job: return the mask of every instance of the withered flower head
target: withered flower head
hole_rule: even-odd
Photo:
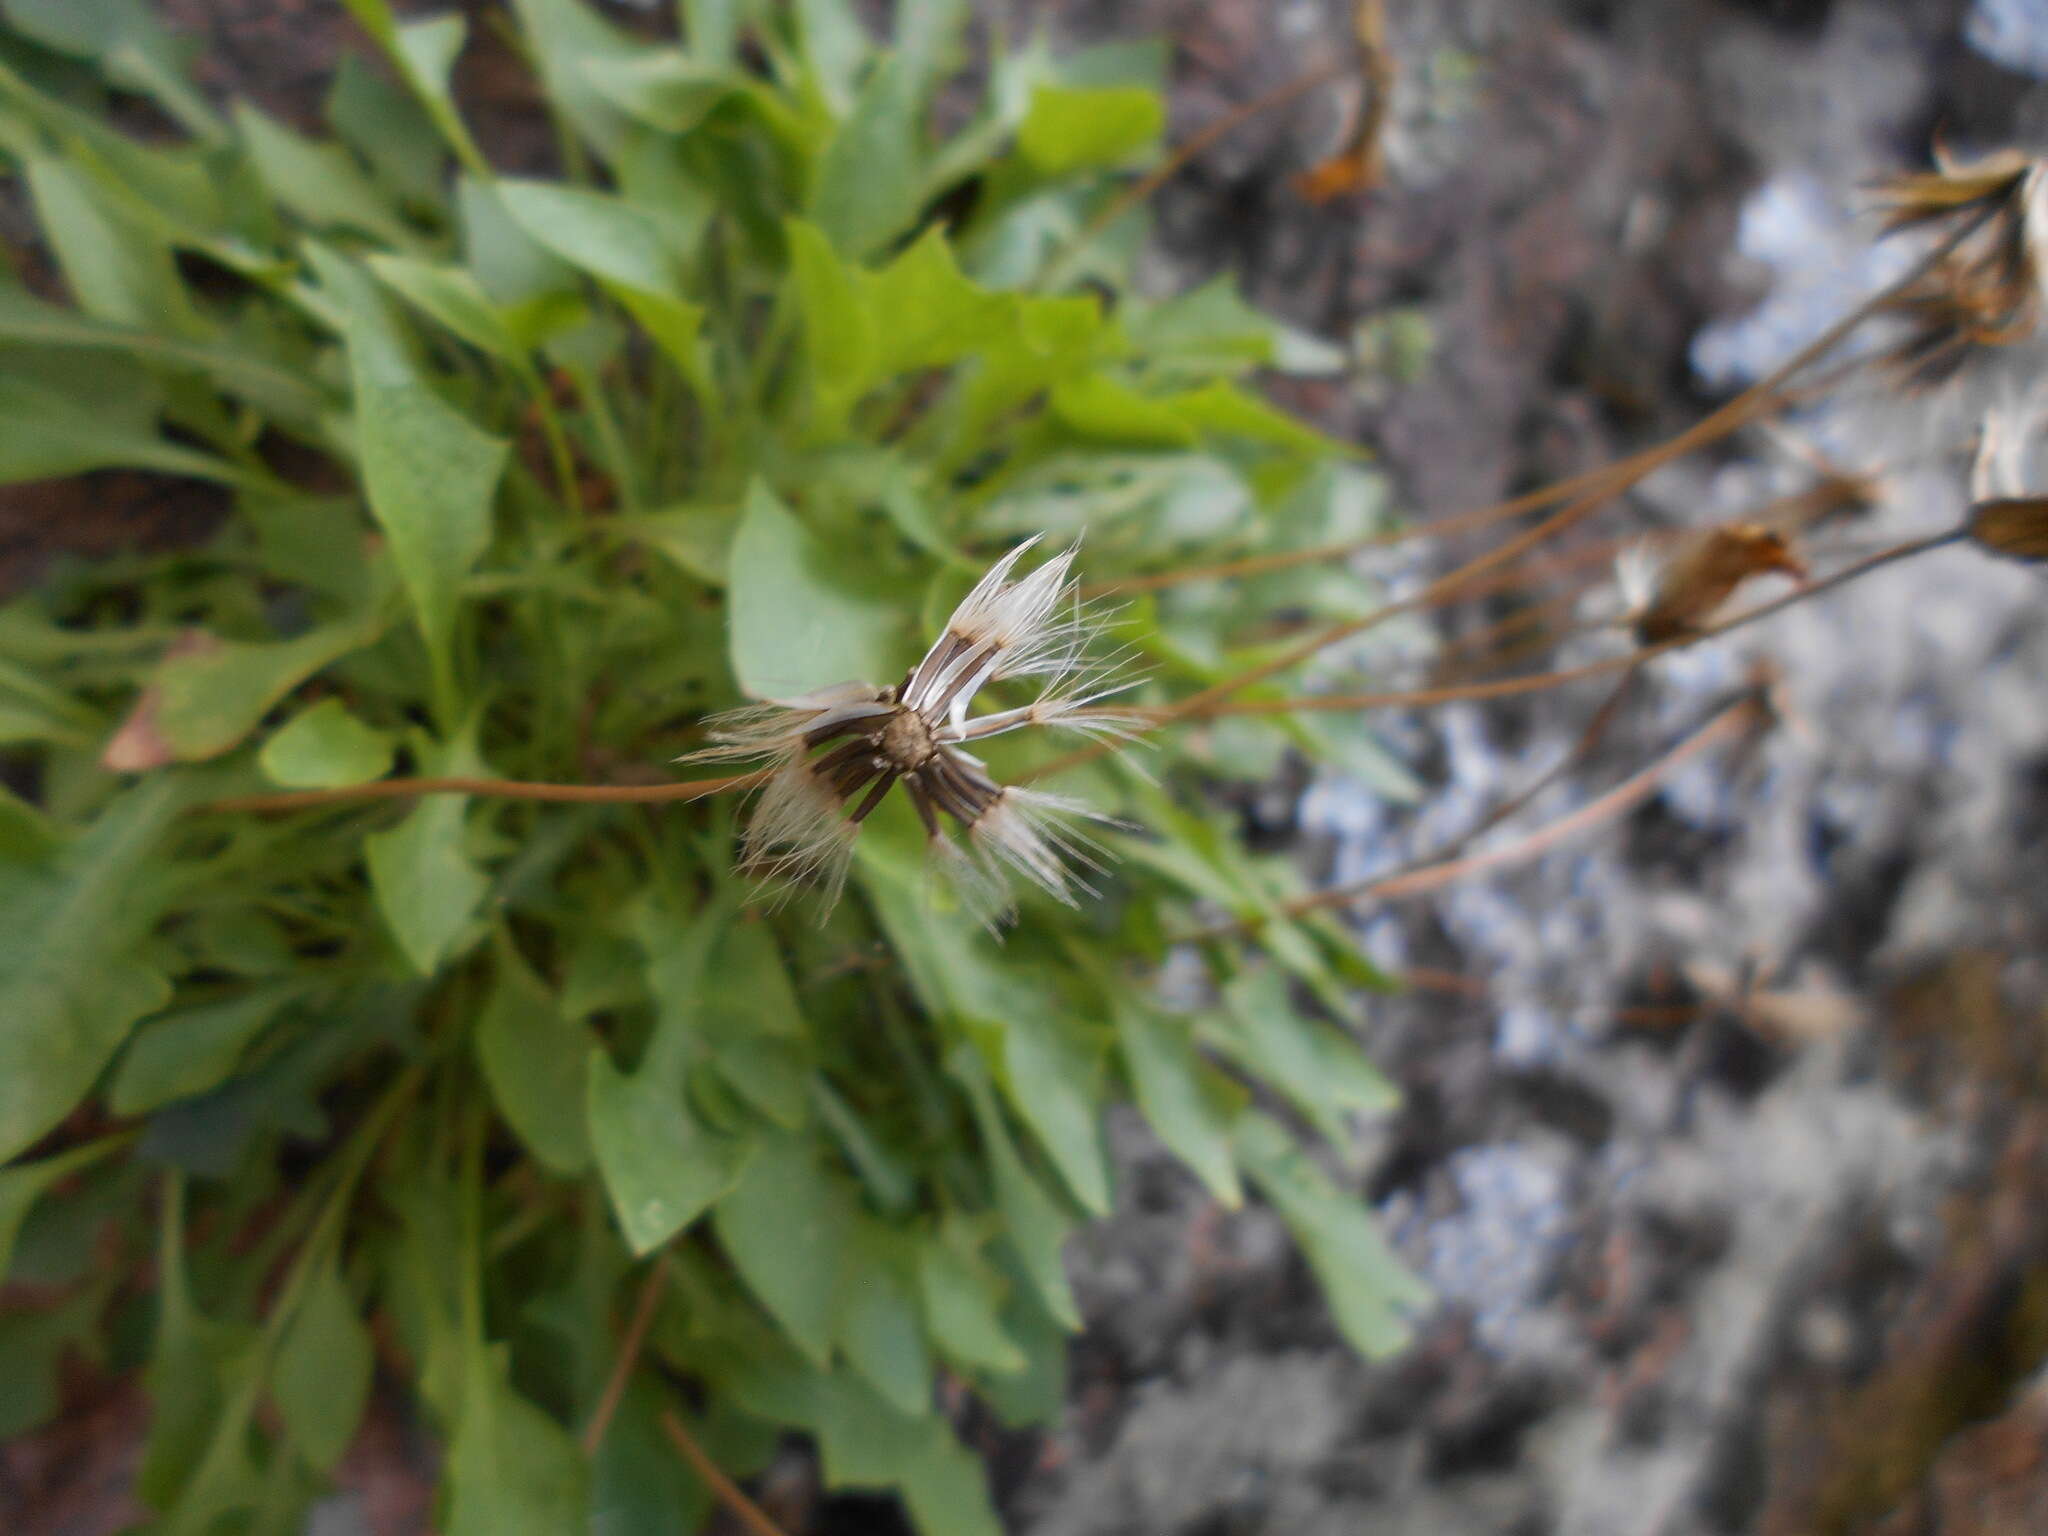
[[[1708,627],[1734,592],[1751,577],[1775,571],[1802,580],[1807,572],[1783,534],[1756,523],[1729,523],[1693,533],[1662,554],[1644,543],[1633,546],[1622,555],[1616,575],[1630,608],[1630,621],[1639,644],[1654,645],[1697,633]]]
[[[857,681],[727,712],[709,722],[713,746],[691,755],[692,760],[767,759],[775,764],[743,837],[742,868],[764,880],[818,884],[830,906],[841,889],[861,824],[900,781],[923,823],[931,855],[950,877],[970,909],[989,920],[1009,907],[1007,874],[1020,875],[1069,905],[1086,885],[1075,866],[1099,867],[1082,821],[1101,818],[1073,799],[998,783],[966,744],[1031,726],[1065,728],[1114,739],[1134,735],[1135,720],[1098,704],[1136,681],[1117,675],[1122,656],[1091,662],[1085,648],[1101,624],[1081,607],[1070,571],[1077,548],[1069,548],[1020,580],[1009,579],[1020,557],[1039,540],[1035,537],[1017,546],[985,574],[954,610],[941,637],[899,683],[885,689]],[[1045,680],[1039,698],[1022,706],[970,716],[972,701],[989,683],[1028,676]],[[964,849],[946,834],[949,821],[964,841]]]
[[[1997,556],[2029,562],[2048,560],[2048,495],[2030,473],[2031,450],[2041,437],[2044,409],[2038,404],[1996,407],[1985,416],[1971,478],[1972,504],[1965,525],[1966,536],[1980,548]]]
[[[2035,334],[2048,308],[2048,163],[2009,149],[1972,161],[1959,163],[1937,148],[1937,171],[1895,177],[1877,186],[1875,197],[1884,211],[1886,231],[1976,218],[1978,226],[1927,275],[1883,306],[1908,322],[1907,334],[1890,351],[1887,358],[1911,385],[1937,385],[1953,375],[1974,348],[2007,345]]]

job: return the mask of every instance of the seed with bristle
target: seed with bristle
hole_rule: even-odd
[[[1969,538],[1985,551],[2002,557],[2030,562],[2048,560],[2048,497],[1999,498],[1980,502],[1971,508],[1966,527]]]
[[[893,688],[850,682],[797,698],[767,701],[716,717],[708,726],[713,745],[691,755],[694,760],[766,759],[775,765],[743,836],[741,867],[770,882],[812,882],[836,900],[862,823],[900,782],[925,827],[934,863],[949,872],[967,907],[992,922],[1010,906],[1007,875],[1018,875],[1070,905],[1085,884],[1075,866],[1100,867],[1080,824],[1100,817],[1075,801],[999,784],[965,744],[1033,726],[1070,729],[1117,739],[1135,734],[1137,721],[1099,703],[1136,681],[1120,675],[1121,656],[1093,662],[1084,654],[1101,621],[1082,610],[1070,572],[1076,550],[1070,548],[1019,580],[1010,575],[1036,537],[1004,555],[958,604],[939,639]],[[1045,678],[1046,692],[1030,704],[975,716],[969,710],[979,691],[995,681],[1026,676]],[[948,822],[964,837],[964,850],[946,836]]]
[[[2048,309],[2048,163],[2008,150],[1971,162],[1957,162],[1937,150],[1938,171],[1895,177],[1875,189],[1886,213],[1886,231],[1965,218],[1982,222],[1926,275],[1882,306],[1908,323],[1907,333],[1885,357],[1910,385],[1938,384],[1953,375],[1977,348],[2003,346],[2034,335]]]
[[[1703,631],[1740,586],[1754,576],[1776,571],[1802,580],[1807,572],[1783,534],[1756,524],[1734,522],[1692,535],[1660,562],[1640,549],[1628,552],[1620,577],[1630,600],[1634,632],[1640,644],[1655,645]]]

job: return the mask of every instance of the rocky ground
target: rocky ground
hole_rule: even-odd
[[[1019,1529],[1037,1536],[1340,1532],[1689,1536],[1714,1532],[2016,1532],[2048,1528],[2048,1396],[2034,1379],[2048,1341],[2041,1107],[2048,629],[2041,577],[1954,551],[1842,591],[1724,645],[1659,663],[1589,761],[1519,818],[1531,826],[1581,805],[1676,739],[1766,660],[1782,674],[1787,725],[1749,753],[1702,761],[1605,834],[1403,910],[1359,913],[1368,944],[1390,965],[1426,968],[1442,990],[1369,1004],[1361,1026],[1409,1096],[1399,1120],[1370,1134],[1353,1174],[1443,1302],[1406,1356],[1368,1367],[1342,1353],[1297,1262],[1263,1213],[1222,1214],[1135,1129],[1123,1137],[1125,1208],[1075,1253],[1092,1328],[1077,1348],[1074,1411],[1013,1495]],[[1370,343],[1396,314],[1428,329],[1428,363],[1404,383],[1305,403],[1381,451],[1406,503],[1426,518],[1480,504],[1647,443],[1777,362],[1904,263],[1870,247],[1859,184],[1924,157],[1937,130],[1962,150],[2048,141],[2044,18],[2026,4],[1466,4],[1391,7],[1401,71],[1385,189],[1340,210],[1306,210],[1285,182],[1335,131],[1313,111],[1254,127],[1173,190],[1164,264],[1182,275],[1235,261],[1265,304]],[[1878,508],[1820,546],[1865,550],[1955,517],[1978,384],[1913,401],[1868,378],[1790,424],[1651,479],[1591,536],[1733,516],[1812,484],[1811,453],[1881,479]],[[1431,792],[1404,811],[1329,779],[1246,803],[1254,832],[1295,836],[1321,873],[1349,881],[1438,847],[1571,750],[1607,683],[1517,706],[1453,707],[1388,727]],[[1189,56],[1181,106],[1195,122],[1343,40],[1343,20],[1318,7],[1200,6],[1160,13]],[[1612,652],[1618,640],[1572,640],[1566,660]],[[1451,639],[1500,613],[1449,617]]]
[[[1133,1122],[1115,1126],[1122,1203],[1069,1254],[1089,1327],[1073,1348],[1070,1414],[1050,1435],[987,1435],[998,1490],[1019,1536],[1706,1536],[1710,1533],[2013,1533],[2048,1528],[2048,1051],[2048,877],[2048,613],[2041,576],[1952,550],[1833,594],[1726,644],[1659,663],[1591,755],[1496,840],[1581,806],[1681,737],[1767,660],[1783,675],[1784,726],[1745,752],[1710,755],[1598,835],[1423,901],[1356,914],[1370,949],[1433,984],[1363,1006],[1355,1022],[1408,1096],[1401,1114],[1367,1133],[1345,1171],[1442,1298],[1405,1355],[1369,1366],[1346,1353],[1275,1218],[1219,1210]],[[1441,516],[1612,458],[1680,427],[1790,351],[1892,270],[1854,213],[1859,183],[1924,158],[1936,130],[1964,149],[2048,140],[2048,31],[2036,0],[1389,0],[1398,81],[1384,188],[1315,210],[1289,184],[1342,133],[1342,90],[1260,117],[1206,155],[1164,195],[1157,280],[1174,285],[1232,266],[1262,302],[1383,362],[1359,387],[1275,383],[1291,402],[1374,448],[1415,516]],[[1345,781],[1308,776],[1241,797],[1248,834],[1293,844],[1318,878],[1348,881],[1436,849],[1570,751],[1606,684],[1386,721],[1386,738],[1429,788],[1416,807],[1388,808]],[[1819,542],[1816,565],[1955,518],[1973,398],[1904,401],[1864,380],[1796,419],[1789,438],[1749,437],[1656,477],[1585,533],[1585,547],[1633,527],[1726,518],[1812,484],[1811,454],[1881,478],[1877,510]],[[1348,20],[1335,0],[1052,0],[1032,10],[1070,40],[1157,33],[1175,39],[1176,126],[1184,132],[1348,46]],[[208,36],[215,85],[254,86],[282,110],[315,94],[344,28],[328,0],[164,0],[166,13]],[[356,1496],[328,1509],[322,1535],[421,1529],[412,1447],[359,1453]],[[786,1471],[785,1521],[847,1536],[901,1528],[873,1501],[808,1502],[800,1452]],[[1396,590],[1471,551],[1448,541],[1376,567]],[[1443,618],[1452,643],[1507,611],[1477,604]],[[1565,660],[1612,652],[1619,641],[1596,631],[1567,642]],[[115,1404],[98,1438],[117,1443],[135,1415]],[[1413,636],[1368,663],[1412,666]],[[465,89],[494,111],[488,68]]]

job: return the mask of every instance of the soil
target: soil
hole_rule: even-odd
[[[1768,664],[1780,675],[1781,728],[1689,768],[1601,833],[1418,902],[1352,914],[1370,953],[1431,982],[1351,1018],[1407,1100],[1333,1168],[1371,1205],[1440,1298],[1403,1354],[1370,1364],[1350,1355],[1272,1213],[1220,1210],[1132,1118],[1114,1122],[1120,1206],[1069,1249],[1088,1330],[1073,1343],[1068,1416],[1044,1435],[972,1424],[1018,1536],[1540,1536],[2010,1533],[2048,1527],[2048,1000],[2041,846],[2048,824],[2048,612],[2039,575],[1952,550],[1827,596],[1736,640],[1667,660],[1637,685],[1596,748],[1496,839],[1578,808],[1675,742]],[[1343,86],[1256,119],[1199,159],[1160,198],[1156,281],[1174,287],[1229,267],[1260,303],[1393,364],[1359,384],[1274,379],[1275,394],[1375,451],[1414,516],[1441,517],[1655,442],[1769,367],[1881,280],[1855,189],[1883,169],[1922,165],[1936,129],[1965,149],[2048,140],[2047,48],[2027,6],[1951,0],[1389,0],[1397,78],[1383,187],[1312,208],[1291,181],[1337,142],[1356,103]],[[1248,835],[1292,845],[1317,878],[1346,881],[1429,854],[1572,751],[1606,684],[1387,721],[1383,737],[1427,786],[1410,808],[1309,768],[1239,799]],[[1774,439],[1753,434],[1653,479],[1583,532],[1584,548],[1641,526],[1725,519],[1811,485],[1813,454],[1882,478],[1876,507],[1817,550],[1858,551],[1954,519],[1975,395],[1912,399],[1857,383]],[[1345,7],[1316,0],[1066,0],[1005,9],[1068,40],[1170,36],[1179,134],[1351,47]],[[291,112],[316,99],[344,32],[331,0],[163,0],[169,15],[207,37],[207,80]],[[54,1502],[17,1504],[16,1529],[96,1531],[79,1490],[112,1485],[135,1415],[117,1400],[0,1459],[0,1503],[34,1477]],[[321,1532],[418,1531],[418,1452],[397,1435],[353,1460]],[[900,1530],[884,1502],[819,1498],[804,1451],[793,1446],[769,1488],[790,1535]],[[1400,587],[1468,552],[1449,540],[1368,567]],[[522,104],[485,64],[472,80],[518,145]],[[99,547],[130,524],[86,496],[65,516]],[[1479,603],[1443,616],[1440,639],[1468,637],[1509,610]],[[1376,679],[1413,660],[1392,643],[1357,654]],[[1563,660],[1613,654],[1612,633],[1569,640]]]

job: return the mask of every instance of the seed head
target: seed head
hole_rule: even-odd
[[[1696,532],[1662,556],[1645,545],[1636,545],[1623,554],[1617,575],[1630,609],[1630,618],[1638,643],[1650,646],[1697,633],[1710,625],[1727,600],[1751,577],[1775,571],[1803,580],[1806,572],[1784,535],[1758,523],[1731,523]]]
[[[1972,503],[1965,526],[1966,536],[1981,549],[1997,556],[2029,562],[2048,560],[2048,500],[2033,469],[2048,413],[2039,395],[2033,401],[2004,404],[1989,411],[1983,424],[1971,477]]]
[[[1888,351],[1887,359],[1909,384],[1923,386],[1944,383],[1978,348],[2008,345],[2035,335],[2048,308],[2048,163],[2008,149],[1974,161],[1956,161],[1937,148],[1937,171],[1895,177],[1876,188],[1887,231],[1973,218],[1982,221],[1972,233],[1923,278],[1884,306],[1907,322],[1907,334]]]
[[[1135,734],[1136,720],[1099,704],[1137,681],[1121,674],[1122,655],[1091,661],[1086,649],[1102,622],[1082,608],[1070,573],[1077,548],[1069,548],[1021,579],[1010,579],[1021,556],[1039,541],[1035,536],[1004,555],[957,605],[938,640],[895,686],[847,682],[801,697],[768,701],[716,716],[708,725],[712,744],[690,760],[768,760],[774,767],[743,836],[741,867],[766,881],[820,886],[828,909],[841,890],[860,826],[899,782],[922,820],[933,862],[947,874],[969,908],[991,922],[1011,906],[1010,876],[1021,876],[1070,906],[1086,883],[1079,870],[1099,868],[1099,848],[1082,828],[1096,813],[1071,799],[998,783],[967,744],[1033,726],[1070,729],[1118,740]],[[971,715],[978,693],[995,682],[1025,677],[1044,679],[1038,699],[1018,707]]]

